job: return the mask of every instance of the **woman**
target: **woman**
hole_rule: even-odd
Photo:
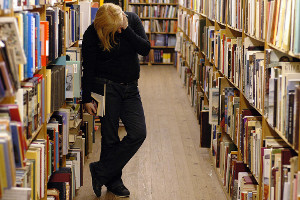
[[[106,3],[98,9],[94,22],[90,25],[84,34],[82,46],[83,66],[82,96],[84,105],[87,112],[91,114],[95,114],[96,110],[92,103],[91,92],[102,94],[104,93],[104,85],[106,83],[105,116],[101,118],[101,132],[102,136],[100,161],[92,163],[90,165],[93,189],[97,197],[101,196],[101,188],[104,184],[109,191],[118,196],[123,197],[128,197],[130,193],[123,183],[121,178],[122,174],[122,169],[137,151],[142,144],[146,137],[146,129],[144,113],[138,87],[138,82],[140,70],[138,54],[145,56],[150,52],[150,43],[147,38],[141,21],[135,13],[127,12],[125,14],[119,6],[110,3]],[[125,127],[127,134],[121,142],[118,136],[119,118],[121,119]]]

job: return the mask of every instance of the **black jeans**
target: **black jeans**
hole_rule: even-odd
[[[116,83],[105,79],[99,79],[106,83],[105,116],[101,118],[101,132],[102,136],[100,162],[98,160],[96,167],[96,179],[102,184],[112,188],[123,184],[121,177],[122,175],[122,170],[127,163],[139,149],[146,137],[146,129],[145,118],[137,82],[138,81],[127,84]],[[119,122],[119,118],[121,119],[125,127],[127,134],[121,141],[118,135]],[[100,90],[99,93],[103,93]]]

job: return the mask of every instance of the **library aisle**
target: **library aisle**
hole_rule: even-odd
[[[141,77],[139,81],[139,86],[145,112],[147,128],[147,138],[141,148],[125,168],[123,172],[123,179],[125,184],[132,194],[128,199],[137,200],[225,200],[226,198],[213,168],[208,149],[199,148],[200,132],[198,124],[192,108],[188,105],[190,104],[175,67],[171,66],[161,66],[141,66]],[[96,134],[96,145],[93,145],[93,152],[84,167],[84,184],[79,190],[76,196],[76,200],[88,200],[97,199],[92,190],[88,163],[98,160],[100,153],[100,133]],[[101,199],[118,199],[103,187]],[[125,134],[125,129],[122,127],[119,135]]]

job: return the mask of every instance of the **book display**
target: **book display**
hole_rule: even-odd
[[[1,126],[0,135],[0,199],[6,200],[11,199],[37,200],[42,199],[74,199],[76,190],[83,186],[83,168],[85,157],[91,153],[94,135],[94,117],[85,115],[83,124],[83,116],[80,103],[81,97],[81,77],[82,73],[80,40],[87,26],[92,23],[93,14],[99,6],[99,2],[59,1],[55,0],[35,1],[17,1],[5,0],[0,2],[0,69],[1,73],[0,80],[0,122]]]
[[[299,0],[202,0],[180,0],[178,12],[178,28],[176,45],[177,57],[177,69],[201,127],[200,132],[200,147],[208,147],[213,161],[213,165],[228,199],[294,200],[299,199],[299,162],[298,158],[299,146],[300,117],[299,104],[300,81],[299,26]]]
[[[149,55],[145,57],[140,56],[140,64],[174,64],[175,60],[175,55],[174,50],[176,42],[177,23],[178,4],[177,0],[129,0],[127,3],[127,11],[136,13],[141,19],[145,29],[148,38],[151,44],[151,49]]]

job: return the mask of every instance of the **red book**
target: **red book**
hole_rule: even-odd
[[[47,21],[41,21],[40,24],[40,31],[41,49],[41,65],[43,66],[47,66],[49,53],[49,22]]]

